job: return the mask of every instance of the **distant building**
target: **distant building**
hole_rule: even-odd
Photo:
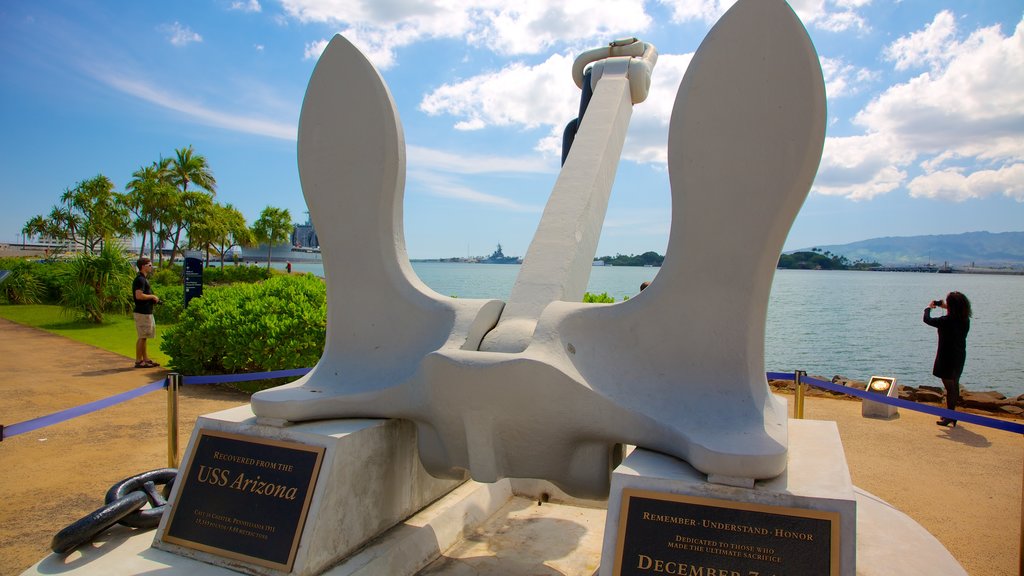
[[[312,248],[319,247],[319,240],[315,230],[307,214],[307,220],[305,224],[299,224],[295,225],[291,238],[291,244],[293,247]]]

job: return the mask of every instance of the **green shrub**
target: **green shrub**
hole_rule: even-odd
[[[222,270],[219,266],[219,262],[210,262],[214,264],[203,269],[203,285],[211,285],[228,284],[242,282],[250,283],[262,281],[272,277],[274,270],[268,271],[265,266],[251,265],[244,265],[236,266],[227,262]],[[166,285],[183,285],[183,273],[181,264],[165,265],[158,270],[155,270],[151,278],[151,282]]]
[[[167,265],[165,264],[158,269],[154,269],[149,279],[152,285],[158,284],[170,286],[175,285],[181,286],[183,284],[182,269],[181,265]]]
[[[131,290],[134,273],[123,253],[115,246],[108,244],[98,253],[81,253],[69,260],[61,275],[62,282],[60,303],[66,312],[76,314],[95,323],[102,323],[104,313],[109,312],[127,313],[130,309],[133,301]]]
[[[62,275],[67,266],[67,262],[53,261],[40,261],[24,258],[0,258],[0,270],[8,270],[12,272],[5,282],[0,285],[0,302],[15,304],[41,303],[50,304],[55,304],[59,302],[61,293]]]
[[[0,259],[0,270],[6,270],[11,273],[0,284],[0,302],[15,304],[34,304],[41,303],[45,288],[33,269],[33,265],[28,260],[10,258]]]
[[[240,282],[257,282],[268,279],[272,276],[272,272],[266,269],[266,267],[254,265],[245,265],[237,266],[226,263],[223,269],[219,268],[219,263],[204,269],[203,278],[204,284],[224,284]]]
[[[40,281],[43,287],[43,292],[41,296],[41,303],[50,304],[59,304],[61,299],[63,280],[69,265],[68,261],[48,261],[46,262],[32,263],[32,268],[33,272]]]
[[[312,275],[279,275],[258,284],[238,284],[209,288],[201,298],[194,299],[181,314],[178,323],[164,332],[161,348],[171,359],[170,364],[173,369],[187,375],[254,372],[313,366],[322,354],[326,332],[326,290],[322,281]]]
[[[165,285],[151,284],[152,290],[160,299],[159,304],[154,307],[154,316],[157,322],[161,324],[172,324],[177,323],[184,307],[184,288],[180,283],[176,285]]]
[[[603,292],[600,294],[593,294],[589,292],[585,292],[583,299],[584,303],[615,303],[615,298],[607,294],[607,292]]]

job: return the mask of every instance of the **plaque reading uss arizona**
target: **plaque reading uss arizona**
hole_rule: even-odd
[[[290,573],[325,449],[321,447],[201,429],[162,541]]]
[[[835,512],[775,506],[627,489],[623,493],[616,552],[613,571],[614,576],[638,575],[709,576],[778,576],[796,574],[839,575],[839,513]]]

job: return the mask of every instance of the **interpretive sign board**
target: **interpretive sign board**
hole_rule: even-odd
[[[184,307],[188,305],[189,301],[193,298],[202,296],[203,288],[203,260],[193,257],[186,257],[184,263],[183,277],[184,293]]]
[[[286,572],[291,571],[325,450],[321,447],[211,430],[199,430],[197,439],[175,501],[162,541]]]
[[[836,512],[775,506],[746,502],[718,500],[693,496],[627,489],[623,493],[613,574],[617,576],[662,574],[669,575],[714,574],[720,576],[778,576],[794,574],[814,574],[836,576],[840,574],[840,514]]]

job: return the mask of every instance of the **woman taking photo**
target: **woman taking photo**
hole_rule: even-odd
[[[938,345],[933,367],[933,375],[941,379],[946,391],[946,407],[950,410],[955,410],[959,397],[959,379],[962,373],[966,357],[966,338],[970,328],[970,320],[972,313],[970,301],[962,293],[954,291],[949,293],[944,301],[932,301],[924,311],[923,322],[936,328],[938,333]],[[957,420],[943,417],[935,423],[941,426],[957,425]],[[931,311],[938,307],[944,308],[947,312],[943,317],[931,318]]]

